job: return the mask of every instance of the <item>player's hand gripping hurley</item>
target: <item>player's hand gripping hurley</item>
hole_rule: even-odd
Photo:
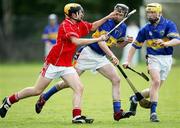
[[[133,10],[120,22],[110,31],[106,34],[109,35],[111,33],[117,28],[126,20],[133,14],[136,12],[136,9]]]

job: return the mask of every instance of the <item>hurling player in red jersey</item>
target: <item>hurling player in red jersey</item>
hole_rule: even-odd
[[[53,47],[47,57],[41,72],[36,82],[33,87],[29,87],[25,88],[24,89],[5,98],[0,108],[0,115],[3,119],[5,117],[8,110],[11,106],[13,104],[19,101],[20,100],[28,97],[40,95],[50,83],[53,79],[58,78],[62,78],[64,82],[65,82],[72,88],[73,92],[73,108],[72,112],[73,118],[72,122],[75,123],[92,123],[93,119],[85,117],[86,116],[81,116],[81,99],[83,91],[83,86],[77,73],[75,69],[73,68],[72,63],[73,56],[76,50],[77,45],[83,45],[92,43],[100,41],[104,41],[108,39],[108,35],[103,35],[98,38],[90,38],[92,39],[84,38],[80,38],[87,35],[90,31],[94,31],[95,30],[107,20],[107,19],[112,18],[119,12],[116,11],[112,12],[107,16],[99,20],[92,23],[88,23],[88,22],[82,20],[84,15],[84,13],[83,9],[81,5],[76,3],[70,3],[66,5],[65,4],[64,11],[66,17],[65,19],[60,25],[58,32],[57,42]]]
[[[108,55],[111,59],[113,64],[115,65],[119,64],[119,60],[117,58],[110,49],[109,47],[116,46],[120,48],[121,46],[121,48],[125,46],[130,42],[132,42],[132,37],[128,37],[128,38],[125,37],[126,33],[126,25],[127,24],[123,23],[118,27],[109,35],[109,39],[106,41],[102,41],[80,47],[77,51],[75,56],[74,57],[76,63],[75,64],[75,68],[78,74],[81,76],[85,71],[90,70],[99,72],[101,75],[109,80],[112,86],[112,96],[113,104],[112,102],[113,110],[113,117],[115,121],[119,121],[121,119],[130,117],[133,113],[131,112],[127,112],[123,111],[122,106],[121,108],[122,104],[120,98],[120,78],[115,68],[108,59],[107,57]],[[119,13],[113,19],[109,19],[97,29],[95,33],[92,34],[92,37],[99,37],[99,36],[109,32],[110,31],[120,22],[127,16],[129,9],[129,7],[124,4],[119,4],[119,3],[114,6],[114,10],[118,11]],[[36,103],[36,112],[39,113],[42,111],[43,107],[50,97],[59,91],[69,87],[65,82],[61,81],[59,81],[52,87],[46,92],[41,95]],[[43,103],[43,105],[41,101],[45,102]],[[104,105],[103,103],[102,106]]]

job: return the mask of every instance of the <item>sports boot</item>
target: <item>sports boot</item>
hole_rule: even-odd
[[[41,111],[46,102],[43,97],[43,94],[41,94],[38,100],[35,105],[35,110],[38,115]]]
[[[153,122],[160,122],[158,118],[156,113],[152,113],[150,116],[150,121]]]
[[[131,111],[133,116],[137,115],[136,114],[136,112],[137,106],[138,104],[133,101],[133,97],[135,96],[131,96],[129,100],[130,100],[130,107],[129,111]]]
[[[0,108],[0,115],[3,119],[5,117],[8,110],[11,106],[9,103],[8,105],[7,98],[4,98],[3,102]]]
[[[114,116],[114,120],[119,121],[119,120],[124,118],[128,118],[134,114],[130,111],[128,112],[124,112],[121,108],[120,112],[118,112],[114,113],[113,118]]]
[[[94,119],[86,117],[87,116],[79,116],[81,115],[77,116],[72,119],[72,123],[90,123],[88,124],[93,123]]]

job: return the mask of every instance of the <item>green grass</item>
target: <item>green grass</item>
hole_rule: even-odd
[[[160,123],[151,123],[149,120],[149,110],[143,109],[138,106],[137,116],[128,119],[120,120],[119,122],[113,121],[112,114],[111,86],[110,82],[98,74],[93,74],[89,72],[84,73],[81,79],[83,82],[85,87],[83,99],[83,113],[84,113],[96,119],[93,124],[77,125],[71,123],[72,97],[72,91],[69,89],[64,90],[57,94],[52,97],[45,106],[41,114],[37,115],[34,110],[34,105],[38,97],[29,98],[22,101],[12,106],[7,115],[6,118],[2,119],[0,117],[0,128],[78,128],[118,128],[173,128],[180,128],[180,104],[179,100],[180,96],[180,81],[179,77],[180,71],[180,67],[175,65],[172,69],[167,80],[166,81],[160,91],[159,103],[157,112],[159,117],[161,121]],[[36,79],[41,69],[41,64],[0,64],[0,99],[2,99],[6,96],[18,91],[23,88],[28,86],[32,86]],[[132,92],[130,88],[124,78],[120,75],[122,80],[121,85],[121,94],[122,108],[128,111],[129,104],[128,100]],[[145,81],[141,78],[129,70],[125,70],[130,79],[139,90],[149,87],[149,83]],[[135,69],[146,72],[146,67],[142,64]],[[58,80],[56,80],[47,88],[49,88]]]

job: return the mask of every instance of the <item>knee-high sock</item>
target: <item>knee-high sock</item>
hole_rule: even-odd
[[[56,86],[52,86],[54,87],[50,88],[50,90],[49,90],[45,93],[43,95],[44,100],[47,101],[51,96],[57,92],[59,91],[57,90]]]
[[[119,101],[113,101],[113,107],[114,113],[120,112],[121,106],[121,102]]]
[[[77,116],[81,116],[81,109],[79,108],[74,108],[72,111],[73,118]]]
[[[14,94],[8,97],[7,100],[8,104],[10,105],[15,103],[19,101],[17,92],[16,94]]]
[[[154,113],[156,113],[157,102],[151,102],[151,114]]]

